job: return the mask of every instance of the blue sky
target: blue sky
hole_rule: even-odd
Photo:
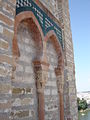
[[[90,0],[69,0],[70,15],[71,23],[72,34],[74,46],[74,55],[75,61],[76,73],[76,77],[77,91],[90,91]]]

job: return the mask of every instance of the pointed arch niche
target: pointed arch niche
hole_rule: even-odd
[[[13,49],[14,65],[15,67],[13,71],[12,86],[12,100],[13,98],[12,107],[12,118],[15,119],[15,118],[19,119],[23,117],[23,118],[34,119],[36,120],[39,119],[39,115],[38,111],[39,107],[38,102],[39,102],[39,98],[37,90],[38,85],[37,87],[36,75],[33,62],[33,61],[37,60],[39,63],[43,53],[43,41],[42,43],[43,36],[42,31],[40,27],[38,22],[33,14],[29,11],[30,12],[24,12],[16,16],[15,25],[15,32],[13,42]],[[17,107],[19,107],[19,112],[17,108]]]
[[[17,105],[17,99],[19,102],[18,106],[20,109],[21,113],[25,113],[26,111],[26,118],[33,118],[37,120],[37,118],[40,120],[45,120],[47,115],[47,113],[46,109],[48,109],[46,105],[46,101],[47,97],[46,98],[45,94],[47,91],[47,87],[49,79],[47,75],[52,72],[52,75],[55,76],[55,81],[54,79],[55,84],[54,89],[53,89],[49,91],[53,93],[52,94],[56,94],[57,101],[51,101],[54,102],[54,108],[58,111],[60,112],[56,113],[56,115],[52,114],[52,118],[53,120],[58,119],[63,120],[64,115],[63,104],[63,74],[64,62],[62,48],[63,50],[62,32],[60,27],[53,21],[31,0],[29,1],[31,6],[25,6],[21,7],[21,5],[20,0],[18,0],[17,3],[17,12],[15,22],[15,32],[13,42],[13,47],[14,65],[12,81],[12,88],[13,86],[12,92],[13,96],[17,94],[21,94],[15,98],[12,97],[13,100],[12,115],[13,118],[20,117],[22,116],[18,115],[18,110],[16,109]],[[51,51],[53,51],[53,55],[52,56],[56,58],[55,64],[53,61],[53,57],[49,62],[50,56],[50,52],[49,47],[51,47]],[[37,11],[41,11],[38,13],[40,14],[38,19],[38,16]],[[48,22],[50,22],[49,26],[47,27]],[[51,89],[53,85],[53,83],[52,82],[51,85]],[[41,18],[40,15],[44,15]],[[42,24],[42,20],[43,18],[43,22]],[[52,107],[51,105],[48,106]],[[53,70],[50,69],[53,68]],[[23,100],[22,98],[23,95]]]
[[[55,34],[54,31],[50,31],[46,36],[45,40],[47,44],[47,52],[46,50],[48,60],[49,66],[48,78],[47,83],[45,87],[44,93],[45,99],[45,113],[46,113],[45,115],[46,119],[49,118],[53,120],[64,120],[64,107],[63,94],[64,78],[64,59],[63,55],[62,48],[58,40],[58,39]]]

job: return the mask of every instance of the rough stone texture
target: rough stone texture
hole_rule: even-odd
[[[16,0],[14,2],[10,3],[9,0],[0,0],[0,120],[8,120],[10,119],[11,107],[12,104],[11,99],[12,93],[11,88],[12,90],[11,80],[13,64],[12,49],[12,41],[14,33],[14,22],[15,10],[15,6]]]
[[[20,55],[21,56],[16,59],[16,57],[12,55],[12,43],[14,36],[14,28],[15,14],[16,0],[0,0],[0,120],[37,120],[38,118],[38,98],[36,86],[36,82],[33,63],[32,60],[37,59],[42,55],[41,50],[39,46],[39,39],[38,32],[35,28],[34,23],[27,20],[24,22],[20,23],[18,28],[17,35],[17,41],[19,49]],[[64,114],[65,120],[78,120],[77,113],[77,107],[75,79],[75,73],[74,60],[73,49],[72,36],[70,26],[70,18],[69,13],[68,0],[40,0],[43,5],[56,17],[56,19],[60,21],[63,26],[63,30],[64,52],[63,51],[64,58],[64,91]],[[57,54],[51,40],[51,41],[47,42],[47,46],[45,42],[43,47],[45,50],[45,45],[46,46],[47,52],[43,50],[42,50],[44,55],[46,54],[48,58],[49,67],[48,76],[48,80],[46,84],[45,85],[44,94],[44,98],[41,100],[45,99],[45,106],[43,106],[45,110],[45,120],[59,120],[60,118],[60,104],[57,85],[57,81],[55,73],[55,67],[57,67],[58,63],[58,59]],[[45,61],[46,59],[46,55],[44,59]],[[35,43],[37,42],[38,44]]]
[[[58,4],[59,2],[58,6],[59,6],[58,8],[60,9],[59,18],[62,23],[64,26],[63,34],[64,46],[65,47],[64,50],[65,50],[64,54],[65,62],[64,77],[65,82],[64,89],[65,87],[64,92],[64,101],[65,115],[65,119],[70,118],[74,120],[77,120],[78,118],[77,103],[76,94],[76,90],[75,75],[75,70],[74,59],[73,48],[72,35],[71,31],[70,20],[69,9],[68,0],[67,1],[65,0],[58,0]]]
[[[75,70],[74,59],[73,48],[72,35],[70,25],[70,21],[69,8],[68,1],[63,0],[62,2],[63,16],[64,31],[64,35],[65,49],[65,88],[66,88],[67,85],[67,89],[65,89],[65,95],[64,94],[65,99],[65,103],[64,101],[66,107],[65,110],[65,118],[70,118],[74,120],[77,120],[78,118],[77,103],[76,90],[75,75]]]

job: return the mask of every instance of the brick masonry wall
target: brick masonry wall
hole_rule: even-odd
[[[13,65],[12,48],[12,41],[14,33],[14,20],[15,14],[16,0],[0,0],[0,120],[8,120],[10,119],[11,109],[11,99],[12,93],[11,88],[12,90],[11,81]]]
[[[48,75],[48,80],[46,84],[44,92],[45,102],[45,120],[57,120],[61,119],[58,117],[60,116],[59,113],[60,113],[59,110],[59,97],[57,87],[57,81],[55,73],[55,68],[57,67],[58,61],[57,54],[54,48],[54,47],[50,41],[47,43],[47,54],[49,65],[50,63]]]

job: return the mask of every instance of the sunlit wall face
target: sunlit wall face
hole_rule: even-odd
[[[55,17],[59,18],[58,11],[58,0],[40,0],[40,2],[41,2],[49,9],[47,10],[51,10],[50,11]]]

